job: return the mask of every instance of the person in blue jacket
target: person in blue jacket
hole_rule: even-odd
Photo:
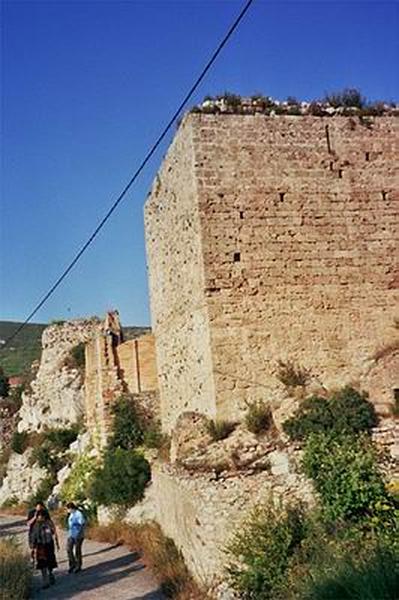
[[[69,502],[67,505],[67,509],[69,514],[68,521],[68,528],[67,549],[69,564],[69,573],[76,573],[82,570],[82,545],[84,540],[85,518],[83,514],[73,502]]]

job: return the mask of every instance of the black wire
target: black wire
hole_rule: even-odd
[[[186,105],[220,53],[246,13],[254,0],[248,0],[243,8],[216,49],[198,77],[153,145],[132,177],[106,214],[97,226],[92,234],[76,255],[72,261],[62,274],[32,311],[26,319],[5,342],[2,347],[3,350],[22,330],[45,303],[71,271],[80,258],[96,237],[100,231],[116,209],[128,191],[140,174],[159,146],[183,109]]]

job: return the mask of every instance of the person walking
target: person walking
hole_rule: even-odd
[[[45,505],[42,501],[38,501],[34,509],[29,510],[27,517],[28,535],[28,539],[29,547],[31,550],[31,557],[34,561],[33,539],[32,538],[34,526],[37,520],[38,513],[41,511],[44,511],[46,518],[50,520],[55,530],[55,526],[51,519],[49,512]]]
[[[69,573],[76,573],[82,570],[82,545],[84,540],[85,518],[83,514],[73,502],[69,502],[67,505],[67,509],[69,514],[68,521],[68,527],[67,550],[69,565]]]
[[[43,580],[43,588],[47,588],[51,585],[55,583],[55,579],[53,571],[57,566],[57,562],[55,554],[55,543],[59,551],[59,542],[56,529],[53,523],[49,517],[48,512],[44,509],[39,509],[36,513],[35,521],[32,527],[31,536],[31,540],[33,555],[36,560],[36,568],[41,571]]]

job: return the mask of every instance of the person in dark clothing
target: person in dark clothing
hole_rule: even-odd
[[[55,554],[55,545],[59,548],[59,543],[57,533],[53,523],[48,516],[48,511],[42,510],[37,511],[36,519],[32,529],[31,537],[33,550],[36,561],[36,568],[42,572],[43,582],[43,587],[46,588],[55,583],[53,571],[57,566],[57,562]]]
[[[45,506],[43,502],[38,502],[35,507],[28,512],[27,520],[28,532],[28,538],[29,546],[31,550],[31,556],[33,560],[33,551],[32,536],[33,528],[36,522],[38,511],[44,511],[46,518],[51,519],[49,512]]]

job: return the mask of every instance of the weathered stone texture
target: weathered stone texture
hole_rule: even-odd
[[[85,353],[85,391],[84,395],[86,422],[93,441],[97,449],[104,448],[112,428],[112,408],[115,402],[124,393],[131,393],[138,407],[147,417],[159,418],[159,405],[155,357],[154,340],[152,335],[145,335],[124,343],[120,343],[122,337],[119,321],[114,323],[112,332],[106,322],[104,326],[98,329],[95,336],[86,344]]]
[[[155,343],[153,335],[149,334],[123,343],[116,347],[116,354],[121,378],[125,381],[130,393],[139,393],[158,389],[155,355]]]
[[[46,470],[39,467],[36,463],[31,466],[31,456],[33,449],[29,447],[23,454],[19,454],[12,452],[7,467],[7,474],[0,486],[0,506],[4,503],[12,499],[22,503],[28,500],[31,495],[35,492],[40,483],[48,474]]]
[[[216,412],[211,359],[207,304],[203,291],[205,286],[200,213],[197,198],[197,183],[194,177],[195,163],[192,128],[184,128],[185,135],[178,135],[172,144],[169,156],[154,184],[151,197],[146,207],[146,242],[150,268],[149,273],[150,299],[152,314],[152,324],[156,341],[158,379],[161,398],[165,399],[161,405],[162,419],[165,429],[172,425],[179,413],[192,409],[214,416]]]
[[[300,475],[283,468],[284,461],[288,461],[288,456],[281,454],[279,461],[275,458],[276,467],[279,462],[281,471],[277,473],[262,472],[251,476],[222,477],[218,478],[203,475],[189,476],[169,466],[159,464],[153,467],[153,482],[156,517],[166,535],[172,538],[182,552],[187,565],[196,578],[208,585],[213,584],[223,578],[223,569],[226,559],[223,549],[231,536],[254,507],[274,497],[284,502],[293,502],[297,499],[312,503],[312,492],[310,484]]]
[[[181,411],[194,410],[223,418],[239,418],[248,400],[269,399],[278,408],[282,387],[275,375],[279,358],[309,367],[327,387],[335,387],[351,381],[363,381],[375,363],[374,352],[399,338],[393,324],[398,315],[399,163],[399,120],[394,117],[375,118],[366,124],[351,118],[282,117],[190,115],[185,119],[169,151],[146,204],[146,227],[152,318],[156,340],[163,424],[170,431]],[[374,387],[372,400],[377,404],[393,402],[392,386],[399,387],[397,379],[378,377],[379,390]]]
[[[42,336],[42,353],[39,368],[35,378],[30,385],[30,390],[24,393],[22,397],[23,402],[19,414],[18,431],[40,431],[46,428],[67,427],[74,423],[80,422],[84,417],[84,396],[82,375],[78,369],[70,367],[68,361],[72,348],[82,342],[86,342],[91,338],[98,327],[98,321],[94,319],[68,321],[58,325],[52,325],[45,329]]]
[[[106,445],[112,422],[112,406],[115,401],[125,391],[122,380],[119,378],[118,367],[116,359],[116,352],[112,335],[106,335],[101,331],[85,346],[85,377],[84,396],[86,423],[94,444],[99,449]]]

